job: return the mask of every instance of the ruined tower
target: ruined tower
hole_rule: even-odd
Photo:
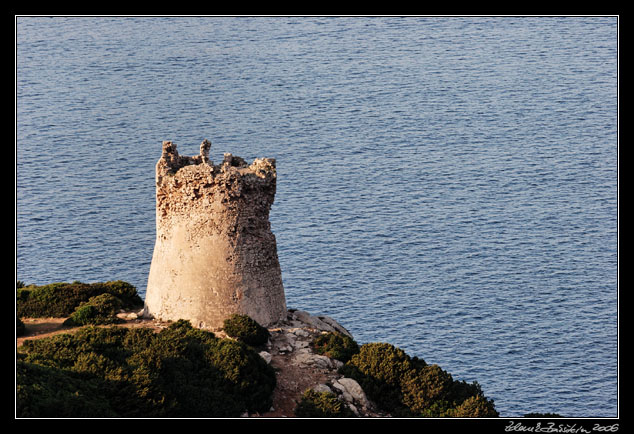
[[[213,329],[222,327],[223,321],[233,313],[247,314],[263,326],[271,325],[286,316],[287,312],[275,237],[270,229],[269,214],[276,190],[276,171],[275,160],[270,158],[256,159],[250,166],[240,157],[224,153],[224,161],[216,166],[209,159],[210,141],[204,140],[200,147],[200,154],[194,157],[180,156],[175,143],[164,141],[162,155],[156,166],[156,239],[145,299],[145,314],[164,320],[187,319],[196,327]]]

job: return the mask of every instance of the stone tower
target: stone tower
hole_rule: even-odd
[[[190,157],[178,155],[175,143],[164,141],[162,155],[156,166],[156,241],[148,281],[145,302],[145,315],[165,320],[187,319],[196,327],[215,329],[222,327],[223,321],[233,313],[247,314],[263,326],[269,326],[286,317],[287,312],[275,237],[270,229],[269,214],[276,190],[276,161],[270,158],[256,159],[250,166],[240,157],[224,153],[224,161],[216,166],[209,159],[210,142],[205,139],[200,146],[200,155]]]

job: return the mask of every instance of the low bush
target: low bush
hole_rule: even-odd
[[[463,381],[455,381],[449,373],[443,370],[437,365],[428,365],[424,360],[409,356],[402,350],[390,344],[382,343],[369,343],[361,346],[358,352],[339,371],[346,376],[355,379],[362,387],[369,399],[373,400],[380,409],[401,417],[498,417],[492,400],[485,398],[480,387],[476,382],[469,384]]]
[[[247,315],[239,314],[233,314],[223,322],[223,330],[230,336],[248,345],[255,346],[264,345],[268,340],[270,336],[269,331]]]
[[[113,324],[123,322],[116,315],[122,306],[121,300],[115,296],[109,293],[105,293],[100,295],[92,297],[86,302],[79,305],[71,315],[64,323],[64,325],[74,326],[78,326],[90,324]]]
[[[481,418],[488,417],[495,417],[499,416],[498,412],[495,410],[493,401],[481,395],[474,395],[466,399],[460,404],[454,408],[448,411],[447,416],[452,417],[460,417],[464,418],[471,417],[477,417]]]
[[[193,328],[189,322],[180,320],[158,333],[146,328],[101,327],[87,326],[72,334],[63,334],[37,340],[27,340],[19,350],[20,372],[18,376],[17,417],[67,416],[72,417],[236,417],[246,410],[252,412],[268,410],[272,403],[272,393],[276,384],[275,372],[258,354],[245,344],[227,339],[218,339],[213,333]],[[73,404],[79,400],[84,404],[73,411]]]
[[[101,290],[106,293],[113,295],[120,299],[124,307],[136,307],[143,306],[144,303],[142,298],[138,294],[136,287],[124,281],[117,280],[115,281],[111,281],[100,283],[94,283],[92,286]]]
[[[136,308],[143,305],[143,301],[137,292],[136,288],[130,284],[122,281],[112,281],[88,284],[79,282],[67,283],[56,283],[40,286],[31,285],[17,289],[17,316],[22,318],[29,317],[66,317],[71,315],[80,304],[87,302],[91,298],[106,293],[110,294],[120,299],[123,308]]]
[[[350,418],[355,416],[351,409],[343,402],[337,398],[336,394],[329,392],[319,392],[309,389],[304,392],[300,401],[294,410],[295,416],[303,418]]]
[[[414,414],[421,414],[428,411],[433,404],[442,404],[432,415],[445,407],[450,405],[452,377],[437,365],[431,365],[416,369],[411,369],[406,372],[401,379],[400,383],[400,387],[402,394],[402,403]]]
[[[341,368],[341,372],[346,376],[354,379],[360,384],[367,396],[385,411],[392,412],[403,406],[400,382],[405,373],[412,368],[409,356],[402,350],[388,343],[369,343],[361,346],[359,353],[355,354],[345,366]]]
[[[315,352],[341,361],[345,363],[350,360],[351,357],[359,352],[359,346],[353,339],[348,336],[338,332],[328,332],[317,337],[311,342],[311,346]]]

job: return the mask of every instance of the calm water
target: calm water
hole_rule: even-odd
[[[278,191],[271,214],[289,307],[334,316],[361,342],[387,341],[450,372],[457,380],[478,381],[504,417],[539,411],[578,417],[617,417],[617,17],[417,17],[401,18],[233,17],[21,17],[17,19],[17,279],[28,282],[127,280],[144,294],[154,243],[154,169],[164,139],[176,141],[182,154],[195,155],[204,137],[212,141],[211,158],[218,162],[226,151],[247,158],[277,157]]]

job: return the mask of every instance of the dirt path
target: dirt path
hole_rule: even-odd
[[[17,347],[21,346],[26,339],[40,339],[63,333],[73,333],[82,327],[71,326],[67,326],[63,324],[66,318],[21,318],[25,326],[25,333],[21,336],[17,337],[16,342]],[[167,327],[168,323],[145,319],[135,319],[133,320],[125,320],[125,322],[115,325],[125,327],[147,327],[159,331],[163,328]]]
[[[252,414],[251,417],[294,417],[294,410],[301,399],[304,391],[315,386],[329,382],[334,378],[341,377],[336,372],[323,369],[309,369],[295,365],[291,361],[291,355],[274,355],[271,361],[271,365],[276,371],[276,375],[277,384],[273,396],[273,410],[262,414]]]
[[[42,338],[69,331],[71,328],[64,326],[63,323],[66,318],[27,318],[23,320],[25,327],[25,331],[24,335],[17,337],[17,347],[21,346],[25,339],[34,339]]]

